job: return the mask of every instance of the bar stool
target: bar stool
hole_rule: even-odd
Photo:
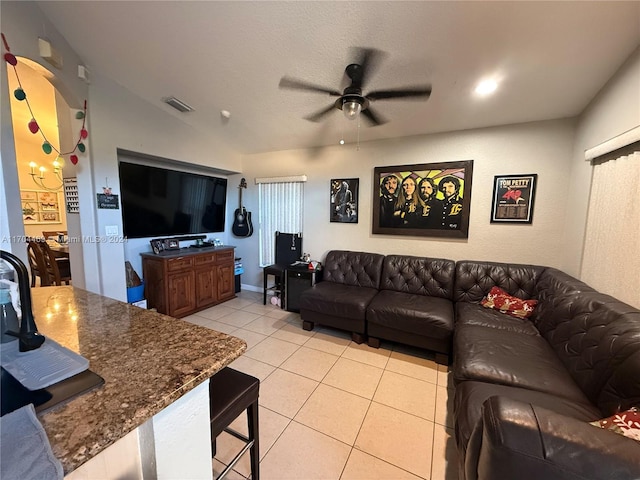
[[[220,480],[232,469],[246,451],[250,449],[251,473],[252,480],[259,480],[259,430],[258,413],[259,379],[227,367],[212,376],[209,383],[211,439],[213,456],[215,457],[216,449],[216,438],[224,431],[245,442],[245,446],[231,461],[215,480]],[[228,427],[245,409],[247,413],[248,436],[243,435]]]
[[[267,291],[271,291],[280,296],[281,304],[281,308],[285,309],[285,279],[284,275],[287,267],[296,261],[300,260],[302,253],[302,233],[284,233],[277,231],[275,233],[275,264],[270,265],[263,267],[263,304],[266,305]],[[270,288],[267,284],[269,275],[274,276],[275,281],[275,285]]]

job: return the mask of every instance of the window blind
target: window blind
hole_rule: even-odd
[[[257,181],[259,188],[259,232],[260,254],[260,266],[262,267],[273,264],[275,260],[275,232],[292,233],[302,233],[303,215],[304,181],[286,181],[263,183]]]
[[[581,274],[581,279],[593,287],[639,309],[640,307],[640,221],[640,150],[618,158],[594,164],[593,176],[590,196]]]

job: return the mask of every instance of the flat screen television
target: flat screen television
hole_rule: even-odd
[[[123,222],[123,234],[129,238],[137,238],[171,236],[187,234],[201,234],[211,232],[223,232],[225,225],[227,179],[120,161],[119,166],[120,188]]]

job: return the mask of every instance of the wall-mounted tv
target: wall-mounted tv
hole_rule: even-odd
[[[186,234],[199,234],[211,232],[223,232],[225,225],[227,179],[120,161],[119,166],[120,188],[123,222],[123,234],[129,238],[136,238],[170,236]]]

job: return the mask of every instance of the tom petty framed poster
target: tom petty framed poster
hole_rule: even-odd
[[[502,175],[494,177],[493,198],[492,202],[491,223],[519,223],[532,224],[535,195],[535,191],[537,182],[537,174],[524,174],[522,175]]]

